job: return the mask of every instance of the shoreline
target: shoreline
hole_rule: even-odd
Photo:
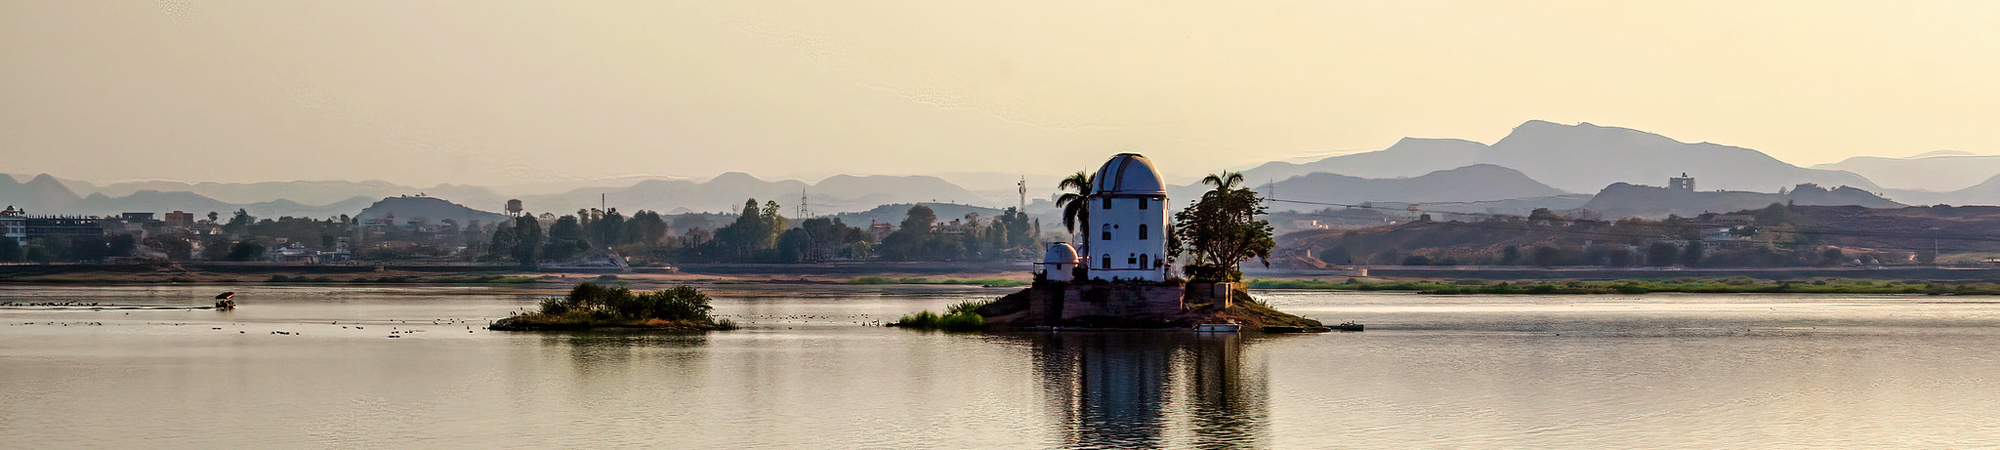
[[[830,264],[759,264],[691,265],[676,273],[630,273],[542,272],[487,265],[319,266],[222,264],[38,265],[18,264],[0,265],[0,284],[211,285],[244,284],[368,286],[407,286],[411,285],[555,287],[590,281],[651,285],[660,284],[768,284],[814,286],[921,286],[1020,287],[1028,284],[1032,275],[1007,263],[838,263]],[[1256,270],[1246,272],[1248,288],[1263,290],[1314,290],[1410,292],[1441,295],[1547,295],[1693,293],[2000,295],[2000,269],[1970,268],[1823,269],[1695,269],[1677,270],[1578,268],[1502,268],[1418,269],[1400,268],[1371,268],[1371,276],[1351,277],[1329,272]]]

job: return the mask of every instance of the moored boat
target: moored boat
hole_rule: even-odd
[[[1364,325],[1354,322],[1345,322],[1335,325],[1331,325],[1330,328],[1337,331],[1353,331],[1358,332],[1364,330]]]
[[[1208,323],[1206,324],[1199,324],[1194,327],[1194,331],[1201,332],[1236,332],[1240,331],[1240,325],[1228,323]]]

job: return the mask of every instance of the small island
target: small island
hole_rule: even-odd
[[[1238,265],[1251,259],[1266,260],[1274,246],[1271,225],[1261,218],[1266,209],[1256,191],[1243,187],[1243,174],[1224,171],[1201,180],[1213,188],[1170,217],[1165,186],[1152,162],[1137,153],[1116,154],[1095,173],[1078,172],[1060,182],[1063,225],[1082,241],[1052,243],[1038,266],[1031,287],[989,302],[969,302],[952,305],[943,315],[926,311],[904,317],[893,325],[910,328],[963,331],[1077,328],[1090,329],[1188,329],[1212,325],[1266,333],[1332,331],[1319,321],[1278,311],[1250,297]]]
[[[576,286],[564,297],[543,299],[537,312],[512,316],[495,322],[489,329],[504,331],[577,331],[603,329],[676,331],[710,331],[736,329],[735,324],[725,319],[716,319],[711,316],[710,298],[698,289],[684,285],[654,292],[636,293],[622,286],[616,287],[586,282]]]

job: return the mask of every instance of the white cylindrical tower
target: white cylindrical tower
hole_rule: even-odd
[[[1134,153],[1121,153],[1110,159],[1096,174],[1090,203],[1089,242],[1082,255],[1092,280],[1107,280],[1163,281],[1166,277],[1164,263],[1166,252],[1167,197],[1164,183],[1151,162],[1141,155]]]

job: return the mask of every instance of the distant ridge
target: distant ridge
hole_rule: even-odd
[[[1858,206],[1870,208],[1900,208],[1906,205],[1882,198],[1866,191],[1846,186],[1828,189],[1812,184],[1801,184],[1791,189],[1785,194],[1738,191],[1706,191],[1698,192],[1623,183],[1615,183],[1605,188],[1582,207],[1598,214],[1605,219],[1636,217],[1656,219],[1672,215],[1691,217],[1706,213],[1723,213],[1764,208],[1774,203],[1807,206]]]
[[[363,209],[353,217],[363,221],[383,219],[393,216],[396,224],[401,224],[413,221],[425,222],[435,224],[450,220],[462,227],[478,224],[493,224],[507,218],[503,215],[474,209],[439,198],[431,197],[406,196],[384,198]]]
[[[1842,170],[1860,174],[1888,188],[1907,191],[1949,192],[1969,188],[1987,181],[2000,173],[2000,156],[1988,155],[1973,155],[1962,152],[1931,152],[1907,158],[1899,158],[1866,156],[1854,157],[1835,163],[1815,165],[1817,169]],[[1991,202],[2000,198],[1993,198],[1984,201]]]
[[[1366,202],[1413,203],[1440,202],[1474,202],[1545,197],[1563,195],[1563,191],[1538,182],[1513,169],[1489,164],[1478,164],[1446,170],[1435,171],[1412,178],[1373,179],[1328,173],[1314,173],[1285,179],[1272,184],[1252,184],[1269,197],[1275,185],[1276,199],[1339,204],[1356,204]],[[1193,199],[1206,189],[1205,184],[1175,187],[1176,198]],[[1322,209],[1326,206],[1282,202],[1269,205],[1273,211]]]
[[[787,213],[795,213],[801,195],[810,198],[809,210],[815,214],[864,211],[883,204],[933,201],[985,205],[1001,203],[934,176],[866,176],[836,175],[814,183],[792,180],[766,180],[741,172],[726,172],[702,183],[683,179],[640,178],[628,185],[581,188],[553,194],[504,196],[486,187],[450,184],[419,188],[378,181],[314,181],[235,183],[159,181],[122,182],[105,185],[84,197],[64,185],[95,186],[81,181],[64,182],[43,173],[24,184],[9,176],[0,176],[0,203],[12,204],[38,214],[68,214],[101,215],[132,211],[228,212],[241,207],[260,217],[294,216],[321,218],[356,213],[378,199],[420,194],[478,208],[497,210],[510,198],[523,199],[529,212],[572,213],[579,209],[599,207],[600,199],[629,214],[638,210],[735,212],[748,197],[783,204]]]
[[[1323,172],[1368,178],[1389,178],[1465,166],[1476,163],[1493,164],[1514,169],[1537,181],[1569,192],[1593,192],[1613,183],[1664,183],[1666,178],[1687,172],[1697,178],[1704,189],[1765,191],[1803,183],[1853,186],[1872,191],[1881,189],[1865,177],[1844,171],[1807,169],[1785,163],[1753,149],[1707,143],[1687,143],[1643,131],[1590,124],[1565,125],[1533,119],[1514,128],[1510,134],[1491,145],[1455,139],[1406,139],[1385,150],[1332,157],[1305,164],[1271,162],[1245,172],[1251,180],[1280,179],[1306,172]]]

